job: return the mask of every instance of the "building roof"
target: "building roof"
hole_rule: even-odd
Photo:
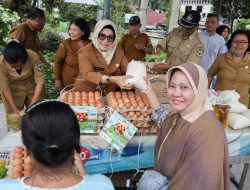
[[[166,15],[163,13],[158,13],[152,10],[153,9],[148,9],[147,12],[147,25],[152,26],[154,26],[158,24],[164,24],[166,19]]]

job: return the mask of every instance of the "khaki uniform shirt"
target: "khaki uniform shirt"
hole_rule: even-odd
[[[43,67],[39,58],[38,54],[31,50],[27,50],[28,55],[28,59],[27,61],[22,68],[22,73],[18,74],[15,69],[11,68],[8,63],[7,64],[2,55],[0,58],[0,89],[3,91],[9,89],[11,92],[15,103],[20,110],[22,110],[24,105],[29,106],[33,97],[36,85],[37,84],[44,84]],[[5,108],[7,113],[11,113],[12,111],[10,107],[4,97],[3,97]]]
[[[38,53],[39,51],[39,40],[36,29],[35,31],[33,27],[28,21],[24,23],[22,23],[16,26],[10,31],[9,35],[9,39],[14,38],[19,40],[22,46],[24,46],[25,49],[30,49]]]
[[[190,63],[194,63],[198,64],[200,61],[204,51],[204,44],[202,39],[198,32],[196,31],[191,35],[187,37],[184,38],[181,34],[181,29],[173,29],[173,31],[168,34],[165,38],[161,40],[160,44],[163,48],[163,50],[167,52],[167,56],[168,58],[166,62],[171,64],[172,65],[177,65],[189,62]]]
[[[55,79],[57,80],[61,80],[64,86],[69,86],[67,85],[75,84],[74,83],[79,71],[78,60],[78,51],[80,47],[79,42],[80,41],[72,41],[70,38],[65,40],[60,44],[56,55],[54,67]],[[84,40],[86,41],[82,41],[83,45],[84,46],[90,43],[92,41],[90,40]]]
[[[143,50],[138,50],[135,46],[135,44],[142,44],[146,47],[148,48],[152,48],[153,47],[149,38],[147,34],[143,33],[140,33],[138,37],[134,38],[130,33],[125,35],[124,35],[121,40],[121,47],[123,48],[124,52],[125,55],[129,62],[130,61],[133,59],[139,61],[146,61],[146,52]]]
[[[234,90],[240,94],[240,102],[247,106],[248,106],[249,98],[250,74],[250,55],[246,54],[241,62],[237,64],[233,62],[233,56],[231,52],[227,52],[227,53],[221,55],[217,58],[208,71],[208,75],[212,77],[216,75],[217,73],[218,77],[215,86],[215,90]]]
[[[124,75],[126,71],[128,63],[128,61],[124,55],[122,48],[118,46],[110,63],[111,64],[107,64],[105,60],[99,51],[95,47],[92,42],[86,46],[80,49],[78,55],[79,69],[79,73],[77,78],[75,81],[75,89],[78,91],[85,91],[87,92],[92,91],[96,91],[96,87],[99,85],[107,92],[114,91],[116,86],[115,84],[110,84],[106,85],[104,84],[100,84],[102,76],[105,75],[109,75],[113,76],[120,75]]]

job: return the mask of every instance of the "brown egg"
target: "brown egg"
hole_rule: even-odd
[[[93,92],[89,92],[88,95],[88,97],[94,97],[94,93]]]
[[[110,92],[109,91],[108,96],[115,95],[115,93],[114,92]]]
[[[121,93],[119,92],[115,92],[115,97],[117,98],[121,98]]]
[[[24,164],[31,164],[32,162],[31,158],[32,157],[28,156],[24,158]]]
[[[118,102],[115,101],[111,103],[111,107],[116,108],[117,108],[118,104],[119,106]]]
[[[132,118],[135,114],[135,112],[134,111],[129,111],[128,115],[129,114]]]
[[[139,96],[137,96],[135,97],[136,101],[142,100],[143,99]]]
[[[143,115],[145,117],[147,117],[149,114],[146,112],[144,112]]]
[[[21,158],[15,158],[14,160],[13,158],[12,165],[15,166],[19,166],[23,164],[23,159]]]
[[[138,118],[142,115],[141,112],[137,111],[135,113]]]
[[[135,102],[131,102],[134,109],[138,108],[138,104]]]
[[[123,110],[124,104],[123,102],[119,102],[119,107],[121,110],[122,108]]]
[[[127,95],[128,93],[128,96],[134,96],[134,93],[132,91],[128,91]]]
[[[23,158],[21,157],[23,157],[23,153],[21,152],[14,152],[13,155],[13,159]]]
[[[134,120],[131,122],[135,125],[139,124],[138,123],[138,121]]]
[[[89,99],[89,103],[95,103],[95,100],[91,98]]]
[[[145,121],[140,121],[141,126],[143,126],[145,123]]]
[[[32,170],[26,170],[28,171],[24,171],[23,174],[24,177],[28,177],[31,176],[32,172]]]
[[[23,166],[21,165],[17,165],[13,166],[13,173],[20,172],[24,171],[23,170]]]
[[[145,106],[144,102],[140,101],[142,102],[139,102],[139,106],[140,108],[144,108]]]
[[[128,113],[129,112],[125,112],[121,115],[123,115],[123,117],[127,117]]]
[[[24,149],[25,148],[20,147],[16,147],[14,150],[14,153],[20,152],[18,153],[23,153]]]
[[[146,102],[145,104],[148,109],[152,108],[151,107],[149,102]]]
[[[96,100],[96,103],[103,103],[101,99],[97,99],[99,100]]]
[[[101,93],[99,91],[95,91],[95,93],[93,94],[100,96],[101,96]]]
[[[96,104],[98,108],[102,108],[103,106],[104,105],[100,102],[96,103]]]
[[[130,102],[126,102],[128,103],[125,103],[125,106],[128,110],[131,106],[131,103]]]
[[[32,171],[32,164],[25,164],[24,167],[24,171]]]
[[[82,101],[82,106],[88,106],[89,105],[87,101]]]
[[[131,101],[127,98],[123,98],[123,102],[126,103]]]
[[[89,106],[91,106],[95,107],[96,105],[96,103],[95,102],[91,102],[90,104],[89,102]]]
[[[18,171],[18,172],[13,173],[12,177],[10,178],[15,179],[22,177],[23,176],[22,171]]]

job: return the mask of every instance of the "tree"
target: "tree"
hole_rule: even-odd
[[[98,7],[97,6],[81,4],[71,3],[63,3],[59,8],[60,20],[65,21],[69,21],[77,17],[81,17],[85,19],[86,21],[90,21],[96,19],[97,11]]]
[[[246,19],[250,17],[250,1],[248,0],[214,0],[212,2],[214,12],[219,13],[220,11],[221,15],[220,16],[222,17],[223,21],[230,24],[232,29],[235,18],[236,19]],[[219,6],[220,1],[221,1],[221,9],[219,12]]]
[[[0,7],[0,24],[1,28],[0,33],[0,50],[2,50],[2,49],[5,44],[7,40],[8,33],[13,25],[16,23],[19,18],[17,14],[18,13],[13,12],[9,9],[4,8],[1,4]]]
[[[39,0],[4,0],[0,1],[3,6],[10,9],[11,10],[17,12],[20,17],[23,17],[30,7],[35,7],[38,1]],[[59,6],[65,1],[63,0],[42,0],[43,3],[45,7],[46,11],[48,11],[50,13],[54,10],[52,9]]]

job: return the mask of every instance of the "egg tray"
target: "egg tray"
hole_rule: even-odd
[[[150,116],[149,115],[145,117],[142,115],[139,117],[138,118],[135,114],[134,116],[129,115],[125,116],[123,114],[123,118],[124,117],[128,120],[144,121],[150,121]]]
[[[86,93],[88,92],[81,92],[70,90],[72,91],[63,91],[60,93],[59,100],[63,101],[71,105],[72,106],[93,106],[99,108],[103,108],[104,106],[104,101],[102,97],[100,92],[99,91],[93,92]],[[73,101],[72,103],[68,103],[70,102],[68,96],[71,94]],[[83,99],[83,93],[84,93],[86,97],[85,98],[87,99]],[[92,96],[93,99],[91,103],[89,100],[91,99]],[[98,106],[98,100],[100,104],[101,102],[101,106]],[[79,103],[77,104],[74,102],[78,101]],[[90,98],[90,93],[93,93],[92,94]],[[78,97],[76,97],[76,92],[77,94]],[[96,99],[97,97],[98,95],[98,99]],[[83,103],[84,102],[86,103]]]
[[[121,97],[116,97],[118,96],[110,93],[106,96],[106,104],[114,109],[118,112],[121,113],[129,111],[136,111],[152,113],[152,111],[150,107],[149,101],[146,96],[146,95],[139,94],[135,94],[134,92],[129,91],[127,92],[114,92],[116,93],[120,93],[119,96]],[[116,106],[112,105],[111,103],[112,98],[115,98],[116,102]],[[121,98],[121,100],[119,103],[119,99],[117,98]],[[121,95],[124,93],[125,93],[125,95]],[[132,102],[134,99],[134,103]],[[130,96],[131,94],[132,96],[132,97]],[[122,97],[125,96],[127,97]],[[137,108],[136,106],[137,103]]]
[[[153,113],[152,112],[152,110],[147,108],[148,107],[140,108],[141,107],[135,108],[132,107],[128,109],[126,108],[120,109],[122,108],[113,108],[114,110],[120,113],[122,113],[132,111],[137,112],[135,111],[143,112],[141,113],[147,112],[149,114]],[[112,107],[109,105],[108,105],[108,106]]]
[[[156,71],[147,67],[147,73],[150,74],[165,74],[168,72],[166,71]]]
[[[143,124],[135,120],[130,120],[129,121],[138,128],[150,128],[151,127],[150,122],[144,122]],[[134,121],[138,122],[136,123],[134,123]]]

